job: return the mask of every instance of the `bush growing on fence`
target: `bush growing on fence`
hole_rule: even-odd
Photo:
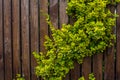
[[[73,64],[76,59],[79,62],[77,63],[82,63],[84,58],[87,56],[91,56],[95,54],[103,52],[106,48],[112,46],[112,40],[116,39],[115,38],[115,36],[112,32],[112,29],[114,25],[115,27],[115,22],[116,14],[112,14],[110,10],[106,7],[109,5],[114,5],[118,2],[120,1],[120,0],[116,0],[113,2],[110,0],[70,0],[72,1],[68,2],[67,13],[70,17],[71,16],[76,20],[73,25],[67,24],[68,25],[63,25],[61,29],[55,29],[50,21],[48,21],[48,23],[50,26],[52,33],[52,39],[48,37],[46,37],[45,46],[47,51],[46,53],[42,52],[39,53],[33,52],[33,54],[37,61],[38,65],[35,69],[37,70],[35,71],[37,76],[41,76],[44,80],[62,80],[69,71],[74,68],[74,65]]]
[[[26,79],[22,76],[20,75],[22,74],[17,74],[16,77],[17,78],[12,80],[24,80]]]
[[[91,80],[95,80],[95,78],[93,73],[91,73],[90,75],[89,73],[89,78],[87,79]],[[77,80],[85,80],[85,78],[83,77],[81,77]]]

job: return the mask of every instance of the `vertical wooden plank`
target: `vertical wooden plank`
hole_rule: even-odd
[[[32,54],[33,51],[39,52],[39,41],[38,37],[39,39],[38,35],[39,37],[38,32],[39,31],[38,24],[38,0],[30,0],[30,32],[31,30],[30,34],[31,38],[30,36],[31,40],[31,80],[37,80],[37,76],[35,74],[35,66],[37,65],[36,62],[36,61]]]
[[[22,72],[25,77],[25,79],[30,80],[30,54],[29,45],[30,47],[29,40],[29,0],[21,0],[21,26],[22,34],[21,32],[22,40]]]
[[[102,66],[103,58],[103,54],[101,53],[99,54],[97,54],[93,56],[93,72],[95,76],[96,80],[102,80]]]
[[[44,44],[45,39],[45,35],[48,35],[48,25],[46,21],[46,16],[43,14],[48,14],[48,0],[40,0],[39,3],[40,1],[39,5],[40,3],[39,7],[40,5],[40,51],[46,52],[45,51]],[[38,15],[39,15],[39,14],[38,13]]]
[[[117,48],[116,59],[116,80],[120,80],[120,2],[117,7],[117,13],[119,16],[117,19],[117,27],[116,25],[117,29],[116,27],[117,35],[117,46],[116,44]]]
[[[62,24],[67,24],[68,22],[68,17],[66,13],[67,1],[68,0],[59,0],[59,19],[60,29],[62,26]],[[63,79],[66,80],[70,80],[70,74],[67,74],[65,78]]]
[[[5,80],[12,80],[12,53],[11,46],[12,48],[11,43],[11,0],[3,0],[4,2],[4,50],[5,64]]]
[[[50,13],[49,11],[50,15],[50,18],[52,23],[57,30],[59,24],[58,23],[58,17],[59,19],[58,15],[59,7],[58,9],[59,5],[59,1],[57,0],[49,0],[50,2],[49,1],[50,5],[50,9],[49,7],[50,11],[49,9]]]
[[[71,72],[71,76],[70,79],[73,80],[78,80],[78,79],[80,76],[80,64],[79,64],[76,62],[74,62],[74,68],[75,69],[71,70],[70,74]]]
[[[2,11],[3,7],[3,6],[2,2],[3,4],[2,0],[0,0],[0,79],[3,80],[4,80],[4,65],[3,52],[3,9]]]
[[[88,80],[88,76],[91,72],[91,58],[90,57],[86,57],[83,62],[82,67],[82,76],[86,77],[85,78],[85,80]]]
[[[68,0],[60,0],[59,3],[60,1],[59,6],[60,4],[59,9],[60,7],[59,11],[60,21],[59,19],[60,27],[62,27],[62,24],[67,24],[68,22],[68,17],[66,13],[67,1]]]
[[[112,47],[107,49],[105,55],[105,59],[104,57],[105,61],[105,65],[104,78],[106,80],[114,80],[114,76],[115,78],[114,73],[114,67],[115,69],[114,64],[114,46],[112,46]],[[112,13],[114,13],[114,9],[115,11],[114,6],[110,6],[109,9],[110,9]],[[113,42],[114,44],[114,41]]]
[[[40,12],[39,10],[40,16],[40,51],[45,52],[44,41],[45,43],[45,36],[48,35],[48,25],[46,21],[47,16],[46,18],[45,14],[48,14],[48,0],[39,0],[39,4]],[[39,15],[39,14],[38,13],[38,15]],[[41,80],[42,80],[42,79],[41,78]]]
[[[108,51],[105,53],[105,67],[104,76],[104,80],[114,80],[114,47],[112,47],[106,50]]]
[[[85,64],[81,65],[76,62],[74,63],[74,69],[73,69],[70,71],[70,77],[69,78],[70,78],[70,80],[78,80],[78,78],[80,78],[81,75],[81,73],[82,75],[85,75],[86,72],[84,71],[85,69],[84,68],[82,69],[82,66],[85,67]],[[76,20],[69,16],[69,21],[68,22],[69,22],[69,24],[73,25],[75,21]],[[85,60],[84,63],[86,63]],[[61,16],[63,18],[62,16]],[[64,15],[65,16],[65,15]],[[90,68],[91,68],[91,67]],[[89,68],[88,68],[89,69]],[[82,70],[81,69],[82,69]],[[84,73],[85,72],[85,73]],[[86,79],[86,78],[85,78]]]
[[[21,72],[21,68],[19,67],[21,67],[20,63],[21,65],[20,60],[20,13],[19,8],[20,4],[19,6],[19,0],[12,0],[12,27],[13,35],[12,33],[13,37],[13,77],[15,80],[16,74],[20,74]]]

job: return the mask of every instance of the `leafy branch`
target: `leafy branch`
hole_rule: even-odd
[[[37,76],[41,76],[44,80],[62,80],[70,70],[71,69],[75,68],[74,67],[73,63],[77,60],[80,64],[82,63],[84,58],[88,56],[91,56],[95,54],[103,52],[106,48],[106,47],[110,47],[113,45],[112,40],[116,39],[115,38],[115,36],[112,32],[112,28],[115,26],[116,14],[111,13],[111,12],[107,7],[107,5],[113,5],[117,4],[120,0],[113,0],[115,1],[107,0],[72,0],[69,2],[66,10],[68,15],[73,17],[76,20],[73,25],[68,24],[64,24],[61,29],[55,29],[51,22],[49,20],[47,21],[50,26],[52,33],[52,39],[48,37],[46,37],[45,45],[46,51],[46,53],[42,52],[39,53],[33,52],[33,54],[37,61],[38,65],[37,67],[36,65],[36,74]]]

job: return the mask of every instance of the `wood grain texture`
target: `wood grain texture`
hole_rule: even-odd
[[[66,13],[67,1],[68,0],[60,0],[59,3],[60,7],[59,5],[59,20],[60,18],[59,23],[61,28],[62,26],[62,24],[67,24],[68,22],[68,17]]]
[[[102,80],[102,71],[103,59],[103,54],[101,52],[100,54],[94,55],[93,58],[93,72],[95,76],[96,80]]]
[[[76,62],[74,62],[74,70],[73,68],[70,72],[70,79],[73,80],[78,80],[79,77],[80,79],[80,64],[79,64]]]
[[[4,65],[3,52],[3,9],[2,0],[0,0],[0,79],[3,80],[4,80]]]
[[[30,47],[29,36],[30,35],[29,32],[30,27],[29,26],[29,0],[21,0],[21,31],[22,29],[21,33],[22,31],[21,37],[22,35],[22,73],[25,77],[25,79],[30,80],[30,49],[29,51]]]
[[[4,0],[4,50],[5,64],[4,62],[5,66],[5,80],[12,80],[12,51],[11,46],[12,48],[11,43],[11,0]]]
[[[105,54],[105,65],[104,76],[104,80],[114,80],[114,47],[110,47],[112,48],[109,48]]]
[[[50,10],[49,14],[50,12],[50,19],[53,25],[57,30],[58,28],[58,24],[59,26],[58,21],[59,15],[58,17],[59,13],[58,15],[59,9],[59,4],[58,0],[49,0],[50,2],[49,1],[50,5],[49,12]]]
[[[13,0],[12,3],[12,28],[13,34],[12,32],[13,40],[13,48],[12,46],[13,52],[13,77],[15,80],[16,74],[20,74],[21,72],[21,67],[20,56],[21,58],[20,53],[20,6],[19,8],[20,5],[19,0]]]
[[[90,57],[86,57],[83,62],[82,67],[82,76],[86,77],[85,78],[85,80],[88,80],[88,76],[91,72],[91,58]]]
[[[48,13],[48,0],[43,0],[45,1],[41,0],[39,2],[39,6],[40,10],[38,16],[40,13],[40,27],[39,25],[40,29],[40,51],[45,53],[46,51],[44,45],[45,40],[45,36],[48,35],[49,31],[47,30],[49,30],[48,25],[46,21],[47,16],[46,16]],[[43,80],[41,77],[40,80]]]
[[[114,54],[115,56],[114,51],[114,46],[111,47],[107,49],[106,48],[105,59],[104,57],[105,61],[105,67],[104,76],[104,80],[114,80],[115,74],[114,76],[115,71],[114,73],[115,66],[114,68]],[[114,6],[108,6],[108,7],[111,11],[113,14],[115,9]],[[114,41],[112,39],[112,41],[114,45]]]
[[[44,43],[45,39],[45,36],[48,35],[48,25],[46,21],[46,17],[47,19],[46,14],[48,14],[48,0],[40,0],[39,3],[40,1],[39,5],[40,3],[39,7],[40,5],[40,51],[46,52],[45,51]]]
[[[41,15],[39,14],[38,13],[38,2],[40,1],[36,0],[30,0],[30,38],[31,42],[30,40],[31,46],[31,52],[30,50],[31,56],[31,80],[37,80],[37,76],[35,74],[35,66],[37,66],[36,60],[35,59],[32,53],[34,51],[39,52],[39,42],[40,44],[39,40],[39,36],[38,32],[39,34],[38,20],[38,15]]]
[[[0,0],[0,80],[11,80],[15,78],[16,74],[21,73],[25,76],[26,80],[42,80],[41,78],[37,78],[34,72],[34,69],[37,64],[32,54],[33,50],[34,51],[40,52],[38,51],[46,52],[45,48],[44,47],[45,35],[49,35],[50,37],[50,30],[46,21],[46,16],[49,12],[52,23],[55,27],[57,29],[61,28],[63,23],[67,24],[68,22],[68,17],[66,13],[67,1],[68,0]],[[81,67],[76,61],[74,65],[76,67],[72,70],[71,70],[69,74],[67,74],[65,79],[63,80],[78,80],[78,79],[81,75],[85,76],[85,79],[88,80],[88,75],[93,69],[93,72],[96,78],[96,80],[103,80],[101,79],[108,80],[120,80],[120,17],[117,18],[117,22],[116,29],[117,33],[116,54],[114,52],[114,46],[106,50],[106,51],[103,58],[103,54],[98,54],[93,56],[92,62],[90,57],[85,58],[83,63],[82,65],[82,69],[81,71]],[[118,15],[120,15],[120,5],[119,3],[116,10]],[[75,20],[72,20],[70,17],[69,21],[72,25],[73,24]],[[107,6],[112,9],[111,10],[113,13],[115,6],[113,9],[112,6]],[[104,76],[103,74],[102,70],[103,72],[104,70]],[[101,65],[105,64],[104,65],[104,66]],[[104,57],[104,62],[103,60]]]
[[[117,29],[116,27],[117,35],[117,50],[116,53],[117,51],[116,56],[116,80],[120,80],[120,16],[117,18],[117,27],[116,25]],[[117,14],[120,15],[120,8],[120,4],[118,4],[117,9]]]

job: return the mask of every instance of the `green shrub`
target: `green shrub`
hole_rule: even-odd
[[[93,73],[91,73],[90,75],[89,73],[89,78],[87,79],[91,80],[95,80],[95,78]],[[81,77],[77,80],[85,80],[85,78],[83,77]]]
[[[12,80],[24,80],[26,79],[19,74],[17,74],[16,77],[17,78]]]
[[[120,0],[116,0],[113,2],[112,2],[109,0],[70,0],[72,1],[68,2],[67,10],[67,14],[75,19],[75,21],[73,25],[68,24],[66,25],[64,24],[61,29],[55,29],[51,22],[49,20],[48,23],[50,26],[52,33],[52,39],[47,36],[46,39],[45,43],[46,53],[42,52],[39,53],[33,52],[33,54],[37,61],[38,65],[35,69],[37,70],[35,71],[37,76],[41,76],[44,80],[62,80],[70,70],[74,68],[73,62],[77,60],[79,64],[81,64],[86,56],[91,56],[95,54],[103,52],[106,48],[112,46],[112,40],[116,39],[115,38],[115,36],[112,32],[112,29],[115,24],[116,14],[112,14],[110,10],[107,7],[107,5],[114,5],[118,2],[120,1]]]

